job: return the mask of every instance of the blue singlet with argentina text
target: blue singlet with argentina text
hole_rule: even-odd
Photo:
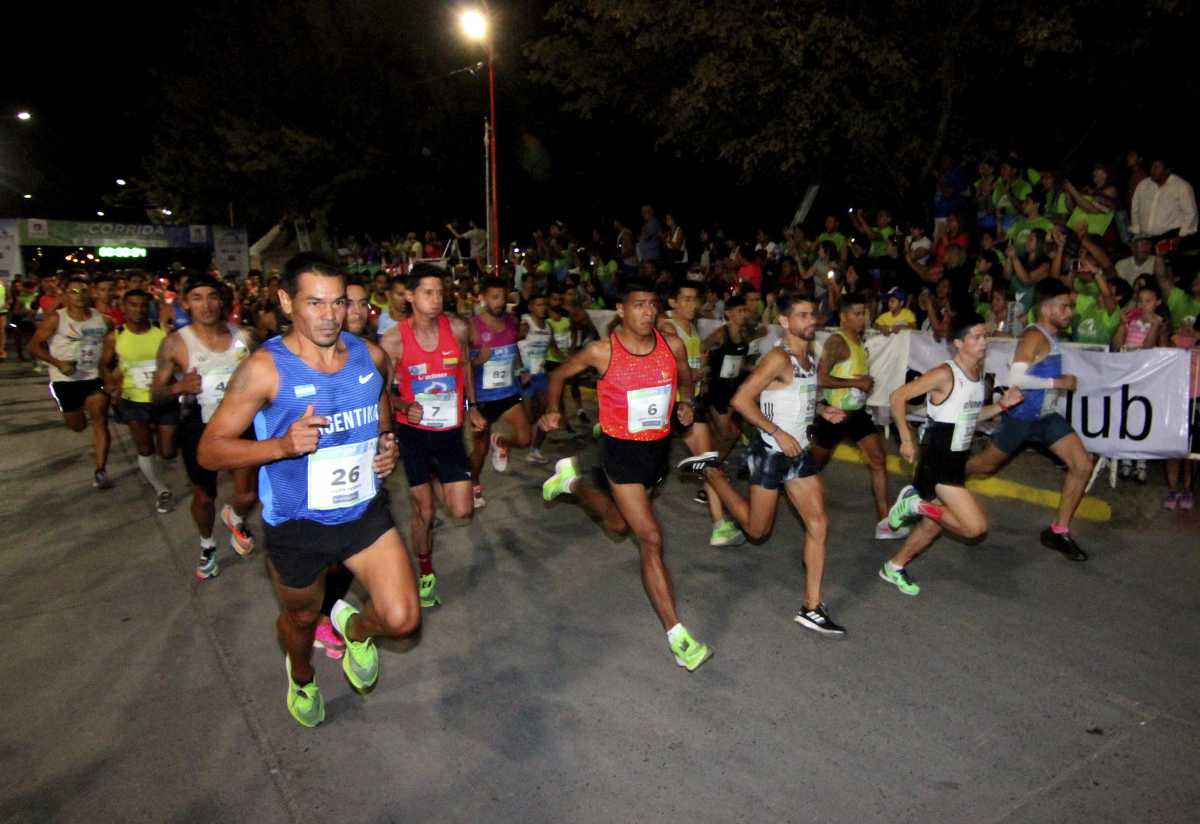
[[[365,343],[344,331],[340,336],[348,355],[346,363],[337,373],[327,374],[313,369],[284,345],[282,337],[270,338],[262,347],[272,355],[278,374],[278,390],[275,398],[256,415],[254,425],[258,440],[282,437],[311,403],[315,414],[328,418],[314,453],[265,465],[259,469],[259,486],[263,520],[273,526],[292,520],[305,519],[329,525],[350,522],[360,517],[378,490],[373,465],[379,431],[379,401],[384,382]]]

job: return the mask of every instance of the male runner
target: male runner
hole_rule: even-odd
[[[840,326],[824,343],[818,370],[819,385],[824,391],[826,402],[846,412],[845,418],[838,424],[821,417],[814,425],[812,453],[819,467],[823,469],[828,463],[837,444],[848,437],[860,447],[869,470],[878,521],[875,531],[875,539],[898,539],[908,535],[908,528],[892,529],[887,520],[889,503],[885,448],[882,439],[865,405],[873,386],[873,379],[869,374],[867,351],[860,340],[867,323],[865,301],[860,293],[846,293],[839,301]]]
[[[345,284],[334,265],[313,254],[300,254],[287,263],[281,285],[281,303],[292,320],[291,332],[268,341],[234,373],[220,406],[210,420],[200,444],[200,459],[209,470],[249,471],[259,466],[269,570],[282,608],[277,624],[288,676],[288,709],[299,723],[310,728],[324,720],[324,704],[310,659],[315,627],[319,619],[327,567],[342,562],[367,589],[371,601],[361,612],[341,599],[332,608],[332,623],[348,643],[342,669],[353,688],[361,691],[373,687],[379,675],[379,659],[373,636],[406,636],[418,627],[420,616],[410,559],[391,518],[386,491],[379,482],[393,470],[397,458],[394,437],[388,432],[387,361],[379,347],[341,331],[346,314]],[[240,437],[253,421],[257,441]]]
[[[380,339],[389,330],[409,315],[409,311],[405,285],[405,276],[397,275],[391,278],[387,296],[388,301],[386,306],[380,308],[376,324],[376,334]]]
[[[249,329],[225,322],[219,281],[206,274],[190,276],[175,301],[186,308],[191,323],[166,336],[159,349],[151,391],[151,402],[162,403],[184,400],[178,432],[186,471],[192,486],[191,513],[200,535],[200,557],[195,576],[202,581],[214,577],[220,572],[213,532],[217,494],[217,472],[204,467],[198,460],[198,447],[206,426],[224,397],[229,380],[239,365],[250,355],[254,340]],[[221,510],[222,521],[230,532],[230,543],[235,552],[244,557],[252,552],[255,543],[243,521],[258,500],[253,466],[233,470],[234,496]]]
[[[1037,322],[1023,333],[1017,344],[1007,382],[1023,392],[1024,400],[1004,414],[986,449],[967,460],[966,475],[992,475],[1027,443],[1041,443],[1068,466],[1063,483],[1060,504],[1054,521],[1040,535],[1042,546],[1061,553],[1072,561],[1087,561],[1088,555],[1075,541],[1070,532],[1070,525],[1091,474],[1093,462],[1079,437],[1055,407],[1062,392],[1076,390],[1076,376],[1062,373],[1062,358],[1058,335],[1069,331],[1073,313],[1071,290],[1057,278],[1047,278],[1037,284],[1034,294]]]
[[[506,311],[507,293],[504,282],[497,278],[486,278],[481,285],[482,311],[472,318],[470,324],[471,364],[478,408],[486,423],[485,429],[475,432],[471,460],[475,504],[482,500],[481,475],[484,460],[490,449],[492,466],[498,472],[507,471],[509,448],[527,448],[532,438],[532,425],[525,407],[521,402],[521,383],[529,379],[522,368],[518,344],[519,323],[516,317]],[[503,420],[512,430],[508,438],[491,431],[492,424]]]
[[[98,489],[108,489],[113,486],[105,471],[111,441],[108,425],[109,398],[105,391],[99,373],[99,364],[104,339],[111,327],[111,322],[90,306],[90,287],[85,274],[77,272],[69,275],[64,292],[55,296],[63,305],[47,310],[28,347],[31,356],[49,365],[50,391],[57,403],[68,428],[76,432],[81,432],[90,421],[92,431],[95,466],[92,485]]]
[[[548,501],[569,492],[609,530],[620,535],[632,531],[639,545],[642,581],[648,597],[667,634],[667,640],[678,665],[693,672],[714,653],[708,645],[695,640],[678,620],[670,575],[663,561],[663,536],[652,507],[650,492],[666,477],[672,419],[686,426],[692,423],[691,378],[683,344],[677,339],[669,341],[655,329],[656,299],[650,285],[630,279],[622,284],[623,296],[616,309],[622,325],[605,340],[594,342],[575,354],[550,376],[546,412],[540,420],[545,431],[554,431],[563,419],[561,403],[564,382],[588,368],[595,368],[601,376],[597,389],[600,408],[601,462],[591,482],[579,476],[573,457],[557,461],[555,474],[543,484],[543,498]],[[676,402],[676,388],[685,400]]]
[[[817,303],[809,298],[794,298],[785,294],[779,300],[779,323],[784,334],[778,344],[765,354],[730,402],[742,417],[760,430],[761,438],[752,445],[748,457],[751,487],[749,499],[739,494],[719,467],[719,458],[702,455],[684,460],[678,467],[702,474],[752,541],[762,540],[771,532],[776,515],[781,486],[806,526],[804,547],[805,595],[794,621],[820,634],[842,636],[847,631],[831,618],[820,597],[825,560],[828,525],[823,480],[809,450],[809,431],[817,415],[817,371],[809,349],[817,328]],[[822,406],[819,417],[835,423],[845,418],[846,412],[835,407]]]
[[[748,373],[749,343],[747,332],[748,315],[744,296],[734,295],[726,301],[724,312],[726,322],[703,341],[703,348],[707,355],[709,370],[705,399],[711,427],[721,455],[726,455],[739,438],[740,430],[734,418],[736,410],[730,405],[733,398]]]
[[[360,338],[370,335],[371,307],[369,297],[365,283],[359,278],[349,278],[346,283],[346,304],[347,308],[345,324],[346,331]]]
[[[174,400],[156,404],[151,401],[151,388],[156,370],[157,354],[166,334],[158,325],[150,323],[149,294],[142,289],[130,289],[122,298],[122,314],[126,323],[105,336],[100,362],[100,369],[111,399],[117,405],[115,419],[127,425],[138,454],[137,461],[139,469],[156,493],[156,510],[160,513],[171,512],[174,507],[173,493],[161,476],[156,459],[155,440],[157,436],[157,454],[165,461],[174,459],[177,451],[175,435],[180,418],[180,404]]]
[[[406,285],[413,313],[386,333],[379,344],[391,359],[398,390],[394,414],[397,437],[409,485],[411,540],[419,565],[419,592],[421,607],[432,607],[441,603],[432,561],[432,536],[435,494],[452,518],[469,519],[473,512],[471,475],[463,439],[464,408],[475,432],[482,431],[487,423],[477,408],[472,370],[465,367],[469,360],[469,326],[463,319],[443,313],[443,271],[431,264],[417,264],[408,275]]]
[[[907,573],[907,564],[927,549],[946,528],[970,541],[983,535],[988,529],[986,514],[965,486],[967,462],[977,422],[990,419],[1021,402],[1021,390],[1011,385],[997,404],[985,404],[985,389],[982,377],[987,345],[985,321],[973,313],[955,317],[952,339],[955,353],[952,359],[892,392],[890,399],[892,417],[900,437],[900,455],[916,468],[914,483],[904,487],[888,516],[894,529],[911,520],[921,519],[894,556],[883,564],[878,575],[907,595],[918,595],[920,588]],[[919,461],[907,415],[907,402],[925,395],[927,419],[922,438]]]
[[[548,312],[548,303],[545,295],[533,294],[527,299],[528,313],[522,315],[518,336],[518,347],[525,370],[530,380],[522,389],[523,400],[529,420],[534,421],[531,447],[526,454],[526,461],[536,464],[548,463],[541,450],[546,434],[537,422],[546,407],[546,394],[548,387],[548,375],[546,371],[546,359],[552,343],[552,332],[547,322]]]
[[[673,421],[673,431],[682,435],[682,439],[693,456],[719,456],[714,447],[705,407],[702,401],[695,405],[702,389],[704,378],[703,342],[695,324],[695,317],[700,304],[699,290],[692,281],[677,281],[668,298],[671,315],[659,319],[657,329],[669,339],[676,337],[684,346],[693,389],[693,423],[685,428]],[[745,537],[732,520],[726,517],[720,500],[710,485],[704,482],[705,499],[713,525],[710,540],[710,546],[735,546],[745,543]],[[685,396],[679,395],[676,400],[681,401]]]
[[[578,348],[579,336],[570,311],[566,306],[566,294],[569,290],[561,284],[555,283],[550,286],[548,294],[548,313],[547,322],[552,332],[552,343],[547,355],[546,370],[551,374],[569,358]],[[579,421],[585,424],[589,421],[582,404],[581,388],[578,379],[570,382],[571,393],[577,407],[577,416]],[[573,432],[569,422],[564,422],[564,429],[569,433]]]

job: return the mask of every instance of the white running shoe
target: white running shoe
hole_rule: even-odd
[[[508,449],[499,447],[499,436],[494,433],[490,437],[491,463],[496,472],[502,473],[506,471],[508,464]]]
[[[526,454],[526,459],[528,463],[542,465],[549,463],[549,459],[544,456],[540,449],[535,447],[528,450]]]
[[[875,539],[880,540],[895,540],[904,538],[912,531],[906,525],[893,530],[886,517],[877,523],[875,530]]]

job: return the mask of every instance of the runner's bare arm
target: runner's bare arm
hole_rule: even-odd
[[[278,375],[272,356],[265,351],[252,355],[240,364],[228,382],[223,399],[206,425],[197,452],[200,465],[213,471],[255,467],[306,453],[290,442],[291,430],[284,437],[258,441],[244,440],[241,436],[252,423],[256,414],[276,395],[278,383]],[[308,413],[296,423],[313,432],[327,420],[323,417],[311,415],[311,404]],[[316,438],[311,438],[311,446],[315,450]]]
[[[998,402],[986,405],[980,410],[979,421],[985,421],[989,420],[1021,403],[1023,399],[1023,394],[1019,388],[1015,386],[1009,386]]]
[[[201,378],[195,370],[187,371],[188,366],[186,349],[177,333],[171,333],[161,342],[156,359],[156,368],[151,388],[151,398],[154,403],[161,403],[171,401],[184,394],[195,394],[201,391]],[[174,379],[177,373],[184,375],[178,380]]]
[[[1027,375],[1029,368],[1042,360],[1049,354],[1050,346],[1044,334],[1034,327],[1024,332],[1018,342],[1010,369],[1009,384],[1022,389],[1059,389],[1074,390],[1076,383],[1075,377],[1071,375],[1063,375],[1057,379],[1045,378]]]
[[[862,387],[868,378],[864,377],[856,378],[839,378],[832,376],[830,370],[838,363],[849,358],[850,352],[844,340],[839,335],[832,335],[825,341],[818,367],[818,386],[822,388],[857,388],[868,391]]]
[[[596,369],[601,376],[607,371],[611,358],[611,341],[606,339],[594,341],[572,355],[560,366],[550,373],[546,398],[546,412],[539,421],[544,431],[552,431],[558,428],[561,417],[561,397],[566,380],[590,368]]]
[[[892,420],[896,427],[900,442],[902,456],[907,460],[912,461],[912,455],[905,453],[915,447],[912,430],[907,419],[907,403],[912,399],[931,392],[935,403],[943,402],[953,388],[953,374],[950,366],[942,364],[893,391],[889,397]]]
[[[105,385],[105,391],[112,395],[120,393],[122,373],[116,362],[116,332],[111,330],[104,337],[99,363],[99,374]]]
[[[379,401],[379,428],[380,438],[373,466],[377,476],[385,479],[393,471],[398,458],[398,450],[395,444],[395,436],[392,430],[392,417],[390,397],[391,364],[387,355],[378,345],[364,339],[373,360],[383,379],[383,385]]]
[[[773,348],[757,362],[753,370],[740,386],[730,402],[730,406],[740,414],[744,420],[761,430],[769,433],[778,427],[762,413],[759,404],[759,395],[777,379],[792,372],[789,359],[782,349]]]
[[[688,363],[685,344],[681,338],[676,335],[675,337],[667,337],[666,339],[676,360],[677,370],[678,394],[686,400],[680,402],[692,407],[692,402],[694,382],[692,378],[692,371]]]
[[[49,351],[48,342],[57,330],[59,319],[57,312],[47,314],[36,330],[26,348],[30,355],[62,371],[62,362],[52,356]]]
[[[477,408],[473,375],[474,370],[466,367],[463,371],[464,377],[464,396],[471,406],[468,415],[474,431],[482,431],[487,427],[487,423]],[[455,315],[447,315],[450,319],[452,333],[459,344],[460,352],[460,363],[469,364],[470,337],[469,326],[464,320]]]
[[[713,349],[720,347],[724,343],[727,326],[721,325],[702,341],[702,351],[707,353]]]

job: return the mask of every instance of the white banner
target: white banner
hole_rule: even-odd
[[[11,283],[14,278],[23,275],[23,260],[21,255],[19,233],[19,222],[14,219],[0,219],[0,280]]]
[[[1130,459],[1157,459],[1181,457],[1188,454],[1188,422],[1192,356],[1187,350],[1162,348],[1115,354],[1089,345],[1063,343],[1063,372],[1077,376],[1078,390],[1060,398],[1059,409],[1082,438],[1089,452],[1107,457]],[[904,332],[889,336],[876,334],[866,338],[871,375],[876,381],[867,405],[887,410],[891,392],[904,384],[910,370],[921,374],[953,357],[948,342],[937,342],[928,332]],[[991,338],[989,342],[984,371],[994,377],[994,386],[1004,388],[1017,341],[1011,338]],[[762,353],[780,337],[780,328],[770,325],[768,335],[751,343],[751,354]],[[588,311],[598,331],[603,335],[614,311]],[[703,319],[697,323],[702,336],[707,336],[722,323]],[[824,329],[817,332],[818,349],[831,332]]]
[[[245,275],[249,269],[249,255],[246,229],[213,226],[213,260],[223,276],[238,275]]]

